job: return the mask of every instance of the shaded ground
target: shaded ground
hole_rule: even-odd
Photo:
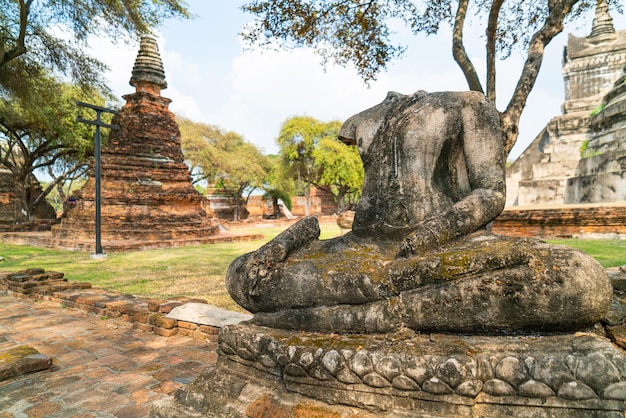
[[[167,338],[131,329],[128,323],[114,319],[107,319],[43,302],[38,303],[16,299],[0,292],[0,351],[6,351],[17,346],[28,345],[53,359],[52,369],[19,376],[0,382],[0,418],[26,417],[142,417],[147,415],[151,404],[165,394],[171,394],[182,385],[190,382],[206,367],[215,362],[217,336],[204,341],[177,336]]]

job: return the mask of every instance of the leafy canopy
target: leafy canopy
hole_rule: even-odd
[[[85,114],[86,110],[76,106],[76,101],[88,101],[100,105],[104,105],[104,97],[94,92],[88,93],[73,85],[59,82],[54,78],[43,75],[32,80],[33,87],[29,95],[38,96],[41,103],[37,106],[32,106],[30,97],[11,97],[7,99],[0,96],[0,166],[10,171],[18,194],[18,203],[27,217],[41,200],[56,186],[61,184],[66,180],[78,177],[85,173],[90,163],[93,152],[93,127],[76,123],[76,117],[90,118],[94,116]],[[30,179],[39,171],[45,171],[52,180],[39,196],[30,196]],[[108,132],[103,132],[105,140]]]
[[[364,179],[364,171],[362,162],[357,147],[344,144],[338,140],[326,137],[321,140],[314,152],[316,164],[321,170],[316,186],[324,189],[333,194],[337,208],[337,212],[340,213],[351,203],[355,203],[359,198]]]
[[[340,121],[323,122],[307,116],[296,116],[288,119],[283,123],[277,140],[283,167],[282,175],[293,179],[299,189],[304,192],[306,205],[305,214],[310,208],[310,190],[313,185],[333,193],[340,212],[345,206],[347,197],[358,193],[363,181],[363,170],[361,161],[356,148],[347,146],[338,141],[337,137],[341,126]]]
[[[0,0],[0,93],[6,94],[7,90],[19,94],[27,94],[24,76],[33,71],[46,71],[51,74],[68,78],[83,86],[106,88],[100,76],[105,65],[85,52],[89,36],[106,37],[115,41],[128,40],[131,35],[147,34],[167,18],[190,18],[186,3],[181,0],[144,0],[138,1],[116,0],[84,0],[80,1],[68,0]]]
[[[514,1],[494,0],[253,0],[242,6],[243,10],[257,16],[253,22],[243,28],[242,37],[251,46],[292,48],[311,47],[323,58],[323,62],[333,61],[340,65],[352,63],[364,81],[373,80],[392,60],[401,56],[405,49],[395,36],[394,29],[403,24],[415,34],[436,34],[444,26],[451,26],[453,34],[451,50],[455,60],[463,72],[470,90],[483,92],[492,101],[496,102],[496,57],[507,58],[516,47],[525,50],[526,58],[516,87],[505,110],[501,112],[504,144],[508,154],[517,139],[519,121],[528,96],[534,85],[541,65],[545,48],[563,29],[566,22],[576,19],[594,7],[597,3],[606,1],[615,9],[622,11],[622,0],[518,0]],[[466,20],[485,31],[486,78],[481,81],[474,63],[466,51],[464,41]]]
[[[189,161],[195,183],[205,181],[220,188],[226,195],[231,197],[238,211],[245,192],[249,193],[258,188],[262,188],[268,174],[269,164],[267,159],[256,146],[247,141],[240,135],[231,131],[225,131],[215,126],[195,122],[178,116],[177,120],[181,133],[181,144],[185,158]]]

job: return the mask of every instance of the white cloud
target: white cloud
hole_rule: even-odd
[[[298,49],[291,51],[247,51],[232,59],[232,71],[228,80],[232,89],[219,111],[210,116],[222,127],[239,132],[249,140],[259,145],[268,152],[276,152],[275,139],[284,120],[291,116],[306,115],[325,121],[336,119],[343,120],[352,115],[383,100],[387,92],[392,90],[408,94],[420,89],[435,91],[446,89],[459,90],[466,88],[456,69],[439,73],[430,73],[419,70],[417,66],[408,65],[410,72],[401,67],[392,74],[383,72],[370,86],[365,85],[354,69],[329,65],[324,69],[320,64],[321,59],[311,49]]]
[[[119,95],[121,101],[121,95],[129,93],[133,91],[132,87],[129,84],[132,68],[138,49],[138,44],[123,44],[125,43],[113,44],[108,38],[92,37],[89,42],[91,49],[91,54],[109,67],[109,71],[105,74],[109,87],[113,90],[116,95]]]

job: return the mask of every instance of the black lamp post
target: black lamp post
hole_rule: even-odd
[[[96,126],[95,137],[95,230],[95,253],[91,255],[94,258],[106,257],[106,254],[102,252],[101,237],[101,191],[100,170],[101,160],[100,127],[112,129],[119,129],[119,126],[105,123],[101,121],[101,113],[107,113],[118,114],[116,110],[106,108],[83,102],[77,102],[77,106],[89,108],[96,111],[96,120],[88,120],[78,117],[77,122],[83,123]]]

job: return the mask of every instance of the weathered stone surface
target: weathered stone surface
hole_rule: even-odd
[[[619,382],[622,378],[618,369],[607,357],[604,353],[598,352],[592,352],[581,358],[576,371],[576,378],[585,382],[593,389],[600,394],[602,389],[613,383]]]
[[[545,383],[555,391],[556,391],[566,382],[574,380],[574,376],[566,365],[553,356],[548,355],[543,358],[539,359],[536,366],[533,379]]]
[[[500,396],[511,396],[516,394],[515,389],[508,383],[502,380],[498,379],[491,379],[484,383],[483,387],[483,391],[491,395]]]
[[[626,401],[626,382],[620,381],[621,382],[614,383],[608,386],[603,390],[602,394],[602,398],[607,399],[613,399],[617,400]]]
[[[583,383],[576,381],[571,381],[563,384],[557,393],[558,396],[565,399],[575,400],[579,400],[594,399],[598,397],[596,393],[593,390],[593,389]]]
[[[209,325],[219,327],[235,324],[243,321],[250,320],[253,316],[232,311],[221,309],[205,303],[186,303],[182,305],[174,308],[167,314],[167,318],[172,318],[181,321],[186,321],[204,325]]]
[[[348,384],[360,383],[373,388],[393,387],[404,390],[420,390],[436,394],[456,393],[463,396],[476,397],[481,391],[495,396],[520,396],[530,398],[543,398],[553,396],[560,390],[568,396],[584,396],[587,386],[599,394],[612,385],[625,380],[620,370],[626,362],[626,357],[607,340],[591,334],[536,337],[494,337],[408,336],[392,338],[393,345],[381,340],[363,340],[361,336],[345,336],[330,339],[322,334],[282,331],[248,325],[225,327],[220,336],[221,346],[227,346],[223,354],[235,360],[234,355],[255,363],[257,357],[264,356],[273,359],[286,358],[285,362],[262,363],[264,367],[274,368],[272,373],[278,376],[283,372],[287,375]],[[577,382],[586,386],[565,386],[571,382]],[[495,365],[496,374],[490,373],[491,363]],[[259,342],[251,349],[251,341]]]
[[[622,348],[626,348],[626,325],[621,325],[617,326],[611,326],[606,328],[609,338],[617,345]]]
[[[455,392],[461,396],[472,397],[472,398],[478,395],[483,389],[483,381],[476,379],[470,379],[472,380],[465,381],[456,387]]]
[[[464,378],[467,374],[463,369],[464,369],[460,362],[454,358],[450,358],[438,366],[435,375],[438,378],[449,386],[453,388],[457,387],[462,382]]]
[[[27,345],[25,345],[5,350],[0,352],[0,381],[12,378],[20,375],[48,369],[52,366],[52,359],[49,357],[40,353],[35,349]]]
[[[433,376],[433,372],[426,358],[418,357],[420,358],[411,358],[407,360],[404,366],[404,372],[407,376],[411,378],[421,385],[425,381],[429,379]]]
[[[517,388],[522,383],[528,381],[529,377],[525,363],[518,358],[514,357],[506,357],[500,361],[500,362],[496,368],[496,376],[500,379]]]
[[[519,386],[519,395],[531,398],[545,398],[557,395],[549,386],[541,382],[533,380],[528,380]]]
[[[322,360],[322,364],[332,375],[336,375],[340,368],[344,363],[342,356],[335,350],[330,350],[324,354]]]
[[[440,395],[450,394],[454,392],[452,388],[447,384],[436,377],[433,377],[426,381],[422,383],[422,387],[425,392],[428,392],[433,394]]]
[[[603,268],[591,257],[572,249],[554,246],[536,240],[498,237],[482,229],[502,211],[504,200],[504,161],[497,112],[485,98],[474,93],[429,93],[420,90],[412,95],[389,94],[383,103],[347,119],[338,135],[346,141],[356,143],[364,160],[365,178],[362,196],[356,208],[352,232],[331,240],[320,241],[317,219],[305,217],[258,250],[237,258],[228,269],[226,280],[231,297],[255,315],[253,323],[277,328],[358,333],[385,333],[407,328],[424,332],[488,333],[580,330],[604,319],[611,303],[612,289]]]
[[[329,408],[328,413],[344,413],[346,406],[354,414],[361,416],[371,413],[379,417],[399,417],[417,414],[439,416],[518,416],[559,417],[612,416],[626,412],[625,377],[620,373],[620,380],[614,383],[585,374],[586,364],[596,364],[601,370],[611,370],[610,364],[621,370],[617,364],[625,360],[623,352],[612,345],[607,339],[590,334],[535,336],[504,336],[382,335],[351,335],[330,337],[325,333],[295,332],[240,324],[223,328],[220,337],[220,348],[234,343],[234,350],[221,351],[216,369],[178,392],[175,401],[162,408],[181,411],[202,400],[201,405],[190,409],[194,414],[201,410],[207,416],[221,417],[224,411],[243,410],[267,393],[282,406],[305,402],[322,402],[321,407]],[[238,356],[239,348],[251,341],[265,341],[269,339],[274,343],[258,344],[258,356]],[[454,388],[442,380],[435,373],[446,370],[445,376],[468,375]],[[481,380],[471,376],[478,374],[488,376],[489,372],[478,372],[478,368],[497,370],[497,377]],[[545,382],[538,380],[531,373],[559,386],[555,391]],[[276,359],[283,357],[286,362],[266,362],[260,358]],[[505,377],[519,383],[517,387],[498,377]],[[381,372],[395,376],[390,382]],[[340,368],[334,376],[328,369]],[[152,415],[167,417],[182,415]],[[419,384],[413,377],[423,379]],[[591,385],[597,385],[597,394]],[[359,377],[353,368],[364,376]]]
[[[493,223],[492,231],[500,235],[522,237],[554,237],[617,238],[626,236],[626,205],[622,202],[612,203],[569,205],[542,207],[531,206],[521,207],[512,206],[505,209]]]
[[[413,380],[403,375],[399,375],[394,378],[392,382],[393,387],[401,390],[410,391],[420,390],[420,386]]]
[[[374,371],[374,366],[368,352],[363,350],[356,353],[350,360],[350,367],[352,371],[362,378],[366,375]]]

